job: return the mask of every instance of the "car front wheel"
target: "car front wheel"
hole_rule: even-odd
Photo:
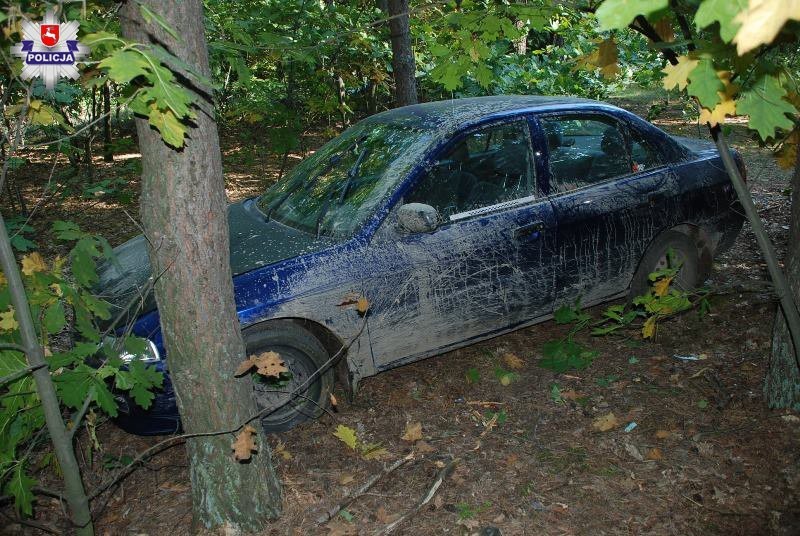
[[[285,431],[304,421],[319,417],[328,405],[333,385],[333,370],[330,366],[322,372],[317,372],[329,360],[329,354],[317,338],[301,327],[289,321],[273,322],[268,326],[250,328],[244,331],[243,336],[248,356],[256,356],[266,352],[276,352],[288,371],[280,374],[278,378],[261,376],[253,373],[254,391],[258,407],[262,410],[261,419],[262,427],[265,433]]]

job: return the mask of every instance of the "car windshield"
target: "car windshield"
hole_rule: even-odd
[[[285,179],[270,187],[258,200],[258,207],[267,216],[287,225],[313,234],[341,238],[349,237],[359,228],[421,157],[427,147],[430,133],[418,127],[391,123],[362,123],[352,127],[325,145],[294,168]]]

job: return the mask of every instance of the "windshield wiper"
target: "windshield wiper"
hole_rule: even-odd
[[[347,179],[343,187],[338,200],[338,205],[341,205],[350,189],[353,179],[357,177],[362,163],[370,151],[370,147],[365,147],[358,156],[356,160],[347,173]]]

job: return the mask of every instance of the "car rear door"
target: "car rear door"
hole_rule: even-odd
[[[674,224],[677,213],[674,196],[676,177],[657,149],[627,122],[605,113],[576,111],[539,115],[539,149],[546,157],[547,188],[557,221],[557,252],[554,268],[557,274],[556,307],[581,299],[582,304],[593,304],[625,291],[645,250],[658,233]]]
[[[551,312],[555,280],[552,268],[554,213],[548,200],[540,195],[536,184],[528,120],[524,118],[476,129],[454,139],[427,170],[419,176],[398,205],[413,202],[426,204],[437,208],[444,222],[432,233],[405,234],[398,228],[396,216],[389,215],[369,246],[372,268],[365,281],[365,293],[370,302],[368,327],[376,369],[385,368],[424,357],[519,324]]]

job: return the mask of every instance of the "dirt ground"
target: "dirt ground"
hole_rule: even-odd
[[[338,412],[268,439],[284,488],[283,514],[268,534],[372,534],[407,512],[428,492],[443,467],[452,467],[431,501],[399,526],[395,534],[792,534],[800,534],[800,417],[795,413],[766,409],[762,389],[776,302],[765,288],[766,268],[747,225],[732,250],[716,260],[710,287],[715,290],[711,313],[701,320],[694,311],[661,324],[656,342],[610,337],[583,339],[600,353],[588,370],[559,375],[536,366],[543,342],[565,335],[566,328],[549,322],[366,379],[359,397],[350,405],[338,390]],[[191,502],[185,449],[180,444],[161,453],[93,503],[98,534],[189,534],[191,526]],[[136,157],[133,152],[112,165],[97,162],[96,175],[130,179],[131,203],[126,206],[102,199],[48,201],[32,218],[44,250],[53,253],[45,228],[53,219],[71,219],[102,233],[116,244],[138,232],[123,210],[136,217]],[[744,153],[754,200],[781,255],[785,254],[789,216],[788,174],[777,168],[767,152],[733,126],[732,143]],[[260,152],[257,138],[227,137],[223,134],[228,195],[234,200],[258,193],[276,175],[280,161]],[[81,454],[89,490],[105,480],[125,459],[164,439],[130,436],[108,422],[97,430],[101,451],[88,455],[88,438],[80,438]],[[414,458],[381,479],[329,523],[317,525],[316,518],[348,497],[382,469],[411,453]],[[383,459],[363,459],[333,435],[339,424],[355,429],[361,442],[381,445],[387,451]],[[40,498],[34,521],[58,530],[61,509],[57,499]],[[692,136],[705,133],[673,107],[669,120],[654,121],[668,131]],[[42,179],[18,178],[27,200],[41,199]],[[601,433],[592,426],[596,418],[613,413],[618,425]],[[421,440],[402,440],[408,424],[421,423]],[[517,373],[508,386],[497,377],[497,366]],[[8,533],[38,531],[9,524]],[[645,115],[648,106],[640,101],[633,110]]]

